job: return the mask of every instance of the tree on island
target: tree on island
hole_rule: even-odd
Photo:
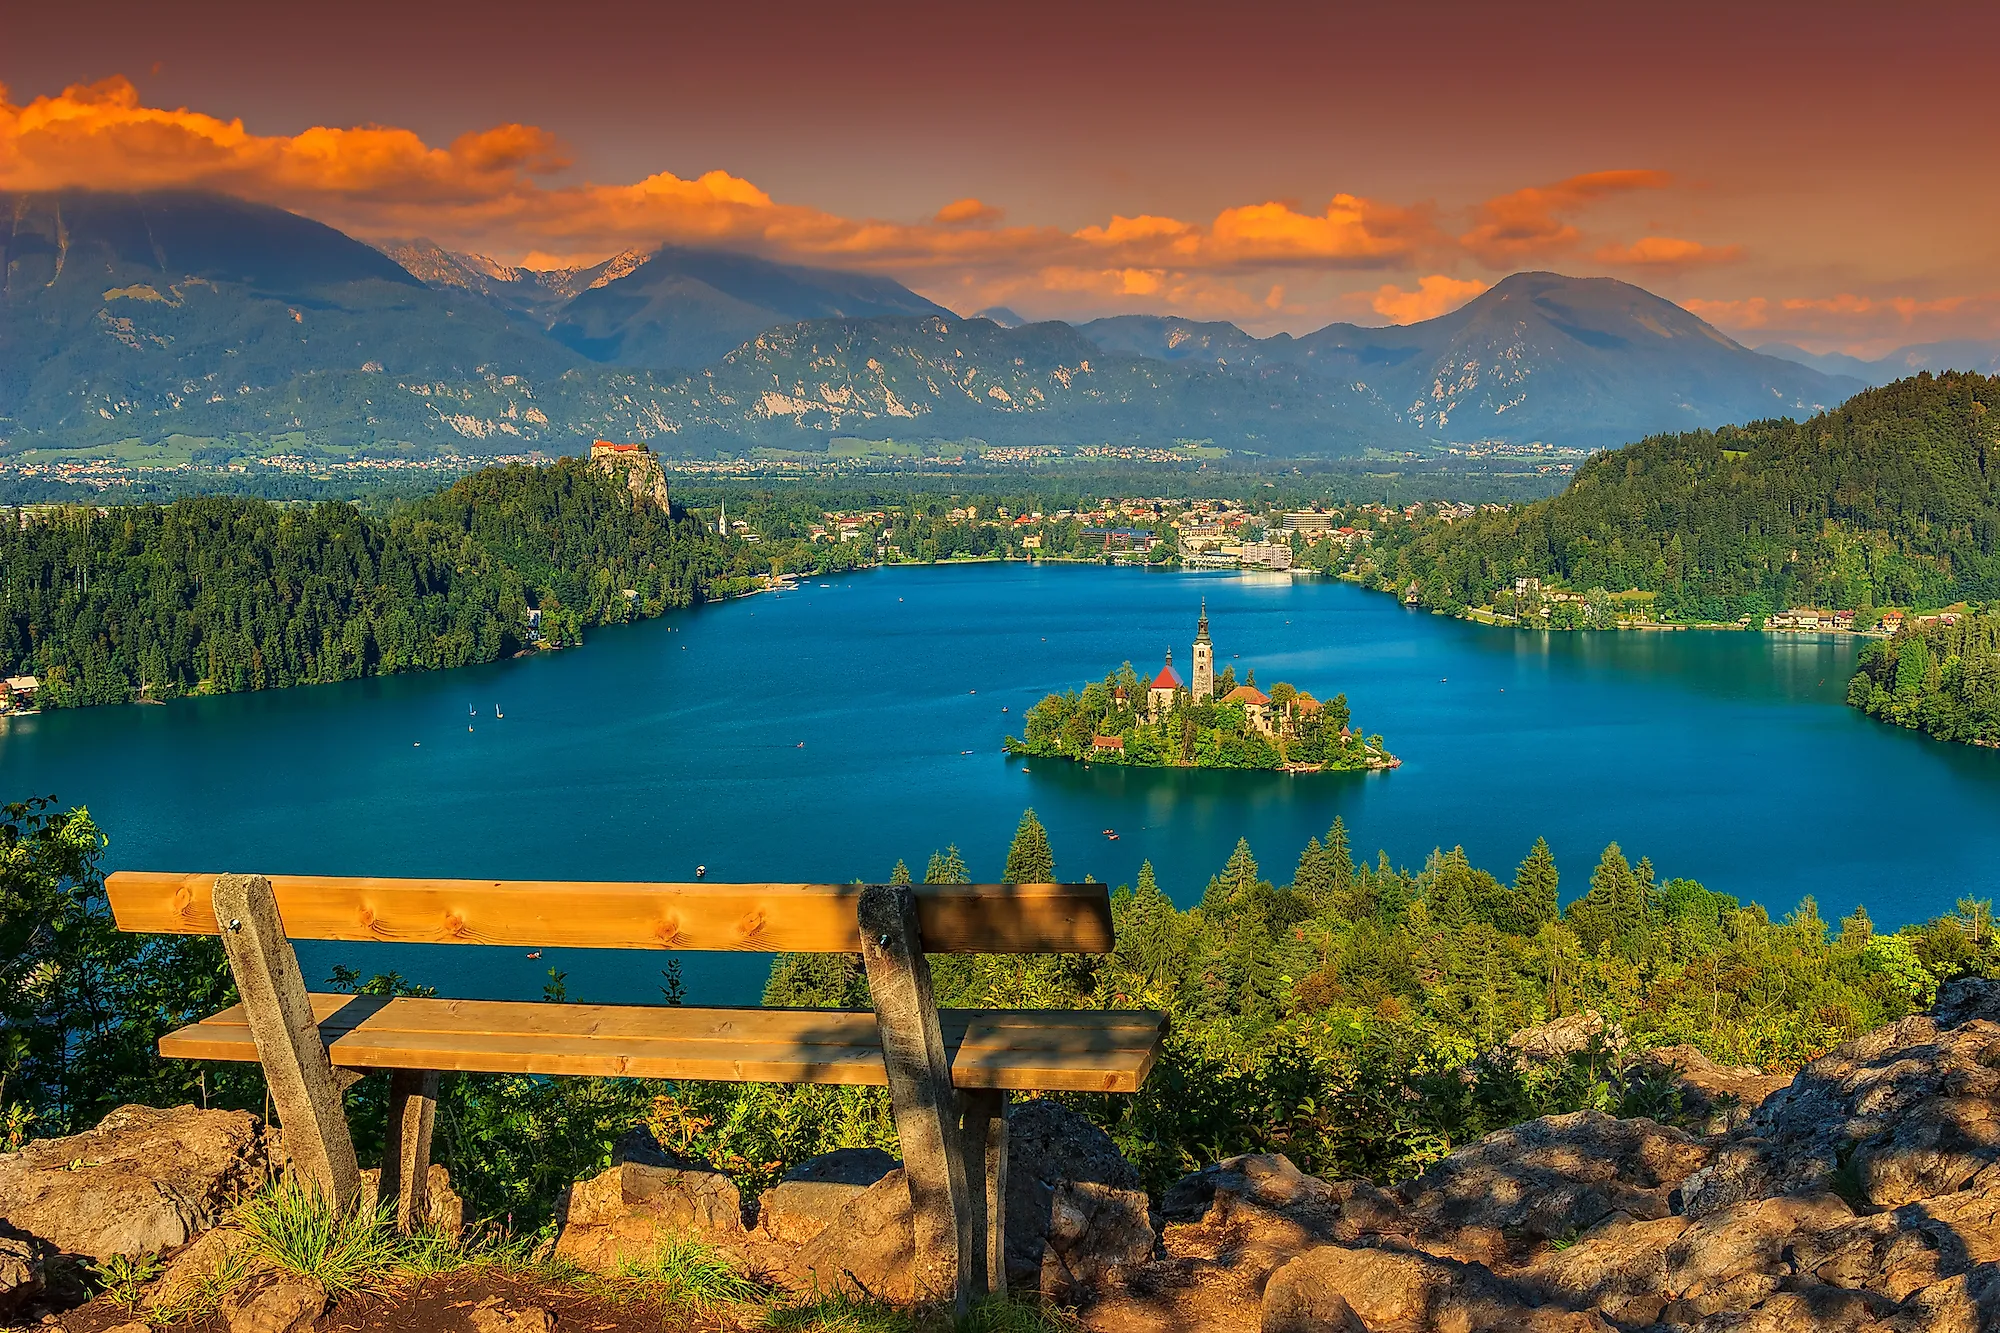
[[[1024,812],[1008,852],[1002,878],[1005,883],[1017,884],[1054,882],[1055,868],[1053,853],[1045,829],[1030,807]]]

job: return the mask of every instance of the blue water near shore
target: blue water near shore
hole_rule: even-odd
[[[993,564],[876,570],[593,634],[584,649],[457,671],[140,707],[104,708],[0,722],[0,794],[50,794],[88,806],[110,838],[109,868],[568,879],[690,879],[700,863],[716,881],[885,879],[899,856],[920,876],[929,852],[955,841],[978,879],[997,878],[1014,823],[1032,805],[1050,829],[1062,877],[1129,883],[1147,857],[1178,902],[1191,903],[1243,835],[1272,879],[1284,882],[1304,843],[1343,816],[1361,853],[1411,865],[1453,843],[1504,879],[1540,834],[1555,848],[1567,897],[1579,892],[1605,843],[1783,914],[1811,893],[1829,917],[1861,903],[1885,926],[1947,911],[1960,896],[2000,897],[2000,752],[1948,745],[1869,721],[1841,704],[1856,645],[1845,638],[1700,632],[1548,635],[1489,628],[1406,610],[1389,597],[1326,581]],[[1206,596],[1220,664],[1351,700],[1358,724],[1384,735],[1404,766],[1383,774],[1183,773],[1010,760],[998,748],[1040,695],[1097,677],[1126,658],[1149,674],[1170,645],[1184,670],[1200,597]],[[536,996],[551,963],[565,970],[574,999],[656,1000],[662,954],[434,947],[319,945],[301,948],[311,982],[340,960],[368,971],[391,969],[467,998]],[[749,955],[688,955],[683,963],[694,1000],[754,1002],[769,960]]]

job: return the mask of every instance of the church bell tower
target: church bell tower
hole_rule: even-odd
[[[1193,646],[1192,669],[1192,695],[1197,702],[1213,699],[1214,689],[1213,652],[1204,597],[1198,624],[1198,632]]]

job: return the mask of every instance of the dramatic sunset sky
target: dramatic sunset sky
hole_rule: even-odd
[[[1990,66],[2000,43],[2000,4],[1722,4],[1116,5],[1025,0],[999,5],[654,4],[38,4],[0,0],[0,188],[202,186],[273,202],[371,239],[414,236],[541,267],[669,241],[747,249],[783,260],[882,271],[965,313],[999,303],[1036,318],[1154,310],[1233,320],[1258,332],[1413,320],[1444,312],[1518,268],[1623,277],[1679,301],[1749,344],[1779,340],[1873,357],[1904,343],[2000,335],[2000,98]]]

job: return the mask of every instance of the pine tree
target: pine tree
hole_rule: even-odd
[[[893,885],[907,885],[912,882],[911,873],[905,861],[899,858],[894,867],[889,882]]]
[[[1055,872],[1054,856],[1044,827],[1031,808],[1024,812],[1008,852],[1002,878],[1002,882],[1014,884],[1054,882]]]
[[[924,883],[929,884],[959,884],[971,882],[968,869],[954,843],[943,852],[933,852],[928,862]]]
[[[1292,881],[1292,892],[1313,911],[1317,912],[1331,904],[1335,890],[1333,859],[1315,836],[1309,842],[1301,856]]]
[[[1355,873],[1349,837],[1342,818],[1337,815],[1323,844],[1330,861],[1336,887],[1345,888],[1352,882]]]
[[[1514,903],[1520,925],[1516,933],[1532,934],[1543,924],[1557,918],[1559,906],[1559,872],[1546,839],[1540,836],[1519,866],[1514,883]]]

